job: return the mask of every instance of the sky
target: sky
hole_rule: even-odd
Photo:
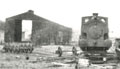
[[[78,34],[80,33],[81,25],[81,17],[86,16],[91,16],[93,12],[94,13],[99,13],[100,16],[103,16],[108,17],[109,26],[110,32],[110,36],[115,37],[120,37],[120,18],[119,20],[120,14],[120,4],[119,0],[1,0],[0,3],[0,10],[1,8],[0,15],[0,20],[5,21],[6,18],[22,13],[23,13],[29,10],[34,10],[34,12],[35,14],[47,19],[51,20],[52,21],[65,26],[70,27]]]

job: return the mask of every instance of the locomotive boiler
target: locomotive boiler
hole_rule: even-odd
[[[108,22],[108,18],[106,17],[98,16],[98,13],[93,13],[93,16],[90,16],[82,17],[81,33],[79,40],[79,47],[83,50],[81,51],[85,52],[85,55],[89,56],[97,54],[101,55],[105,55],[107,50],[111,47],[112,43],[111,39],[110,41],[109,38],[109,33]]]

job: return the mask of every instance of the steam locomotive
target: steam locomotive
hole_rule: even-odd
[[[98,13],[93,13],[93,16],[90,16],[82,17],[81,33],[79,40],[79,46],[85,54],[85,56],[86,56],[92,59],[96,59],[97,58],[98,60],[99,57],[97,56],[100,56],[105,57],[105,56],[107,52],[106,51],[112,46],[112,42],[113,41],[109,40],[109,33],[108,22],[108,18],[106,17],[98,16]],[[94,58],[92,57],[97,57],[95,58]]]

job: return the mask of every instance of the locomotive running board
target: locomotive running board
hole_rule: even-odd
[[[102,55],[100,53],[88,53],[88,52],[83,52],[84,55],[85,55],[86,58],[88,58],[90,60],[90,63],[92,63],[92,64],[106,64],[106,63],[116,63],[118,61],[118,58],[117,58],[116,54],[113,53],[107,53],[107,52],[105,53],[106,55]],[[87,55],[87,56],[86,56]]]

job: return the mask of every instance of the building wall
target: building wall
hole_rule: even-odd
[[[15,26],[15,22],[12,18],[12,20],[6,20],[5,27],[5,42],[13,42],[14,40],[14,30]]]
[[[71,39],[72,29],[62,28],[61,29],[59,25],[55,26],[57,25],[52,25],[48,23],[45,24],[45,23],[42,24],[42,28],[40,27],[37,28],[37,27],[36,26],[40,26],[39,25],[40,23],[36,24],[33,25],[37,25],[35,26],[36,28],[34,31],[33,40],[33,41],[37,43],[38,44],[44,44],[44,43],[49,44],[53,43],[56,44],[69,44],[69,43]],[[61,33],[62,34],[59,33],[60,31]]]
[[[2,30],[0,30],[0,44],[4,43],[4,31]]]

